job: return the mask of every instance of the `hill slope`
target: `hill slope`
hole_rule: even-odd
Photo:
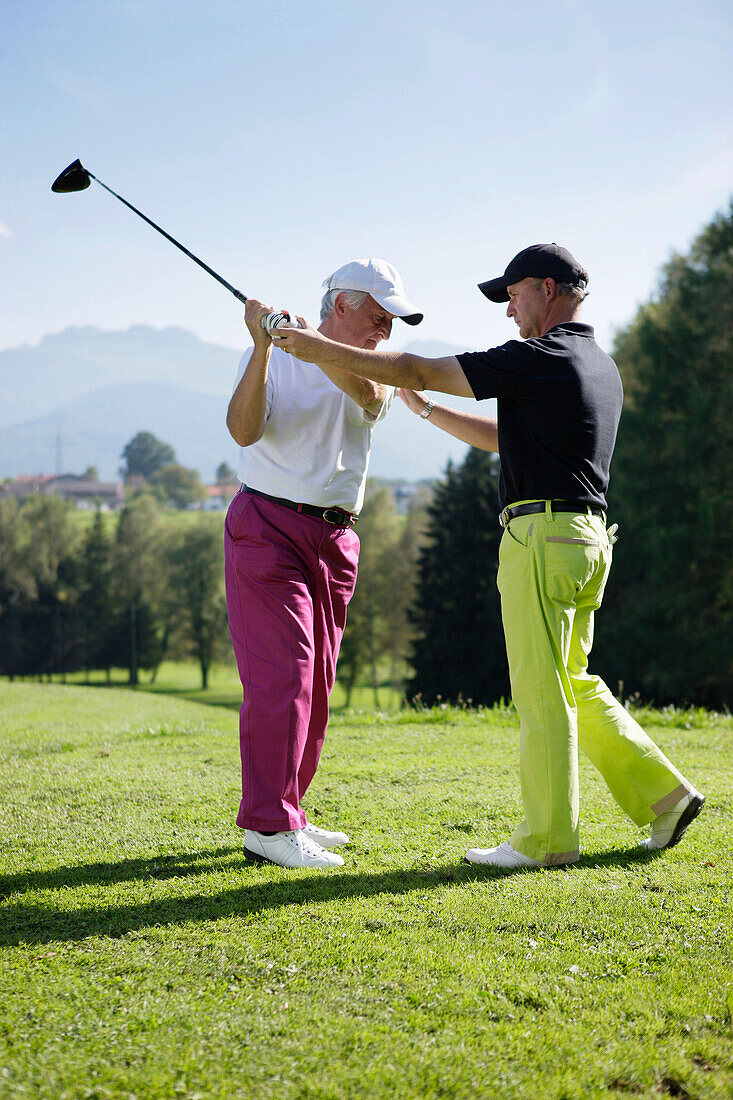
[[[89,465],[96,465],[102,478],[116,478],[123,446],[140,430],[150,431],[174,447],[179,461],[198,470],[207,481],[222,460],[236,466],[236,449],[226,430],[223,417],[241,352],[205,343],[192,334],[178,329],[157,330],[141,325],[123,332],[103,332],[94,328],[72,329],[46,338],[36,347],[23,347],[0,352],[0,384],[4,399],[0,408],[0,477],[60,470],[81,472]],[[376,477],[413,479],[440,477],[449,458],[460,460],[467,447],[412,415],[398,399],[388,418],[375,430],[371,471]],[[413,341],[404,349],[431,356],[453,354],[457,349],[439,342]],[[449,398],[446,403],[475,408],[475,402]]]

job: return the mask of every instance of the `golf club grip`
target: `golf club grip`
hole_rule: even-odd
[[[261,326],[270,334],[280,328],[287,327],[291,327],[302,328],[300,322],[286,310],[280,310],[271,312],[261,319]]]
[[[86,170],[89,176],[94,179],[101,186],[135,213],[208,273],[231,292],[240,302],[246,303],[247,297],[229,283],[189,250],[139,210],[121,196],[115,192],[90,172]]]

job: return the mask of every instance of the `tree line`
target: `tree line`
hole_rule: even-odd
[[[156,493],[143,489],[132,494],[117,515],[98,511],[86,524],[70,503],[54,495],[33,494],[20,504],[13,496],[0,499],[0,673],[9,677],[49,677],[103,671],[111,681],[112,669],[127,668],[130,684],[136,685],[143,670],[155,676],[163,659],[195,658],[199,666],[202,687],[206,688],[212,662],[233,659],[226,615],[223,561],[223,513],[190,513],[184,516],[162,508]],[[391,488],[372,484],[360,521],[362,578],[352,602],[339,672],[350,702],[355,684],[364,676],[372,686],[376,704],[380,704],[379,686],[385,681],[402,692],[410,670],[412,628],[409,617],[425,509],[425,493],[417,493],[407,516],[398,514]]]
[[[626,395],[609,491],[609,521],[620,523],[620,538],[598,625],[591,668],[625,696],[656,702],[727,708],[733,703],[733,336],[733,207],[706,227],[686,256],[674,256],[665,268],[657,295],[617,337],[612,352],[622,374]],[[11,499],[0,500],[0,672],[13,677],[126,667],[134,684],[141,668],[154,671],[164,657],[195,656],[205,685],[211,661],[230,652],[223,587],[222,516],[197,514],[175,524],[163,519],[159,500],[144,492],[131,496],[110,532],[99,514],[83,534],[59,498],[37,496],[20,505]],[[356,683],[366,679],[380,705],[380,685],[388,682],[410,700],[489,704],[510,696],[496,578],[499,539],[496,456],[471,449],[461,466],[450,465],[438,485],[415,494],[407,516],[398,514],[390,487],[371,483],[357,530],[361,540],[360,569],[337,672],[349,699]],[[154,476],[172,462],[150,439],[136,439],[125,469]]]
[[[226,613],[221,576],[222,538],[221,517],[199,513],[184,524],[163,522],[159,502],[149,493],[140,493],[131,498],[116,517],[113,531],[99,510],[86,530],[82,530],[71,505],[57,496],[34,494],[19,505],[12,496],[0,500],[0,671],[7,676],[44,676],[101,670],[110,676],[112,668],[128,668],[130,684],[138,683],[140,669],[156,671],[164,657],[194,657],[198,662],[205,687],[211,663],[222,653],[226,637]]]
[[[612,473],[610,498],[613,518],[621,527],[597,642],[598,667],[622,681],[627,692],[664,703],[693,703],[716,708],[733,706],[733,369],[733,204],[702,230],[687,255],[674,255],[664,269],[657,294],[616,338],[614,352],[624,383],[626,397]]]

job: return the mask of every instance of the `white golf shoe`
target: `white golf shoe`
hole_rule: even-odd
[[[649,851],[659,850],[675,846],[681,839],[687,828],[703,808],[706,799],[698,792],[694,790],[688,792],[669,810],[657,816],[651,824],[651,836],[642,842],[641,846]]]
[[[341,847],[350,843],[350,839],[347,834],[337,831],[329,831],[321,828],[310,823],[307,823],[302,831],[309,839],[326,849]]]
[[[324,849],[306,835],[304,829],[279,832],[269,836],[248,828],[245,833],[244,853],[246,858],[253,861],[271,863],[290,869],[311,868],[328,868],[342,866],[344,862],[343,858]]]
[[[465,861],[470,863],[508,869],[537,868],[544,866],[541,862],[525,855],[514,849],[508,841],[496,847],[487,849],[471,849],[466,852]]]

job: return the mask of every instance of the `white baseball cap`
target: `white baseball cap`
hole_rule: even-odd
[[[323,286],[328,290],[349,290],[366,292],[389,313],[400,318],[410,325],[418,325],[423,319],[423,315],[406,299],[403,285],[400,275],[392,265],[381,259],[371,258],[353,261],[344,265],[323,282]]]

